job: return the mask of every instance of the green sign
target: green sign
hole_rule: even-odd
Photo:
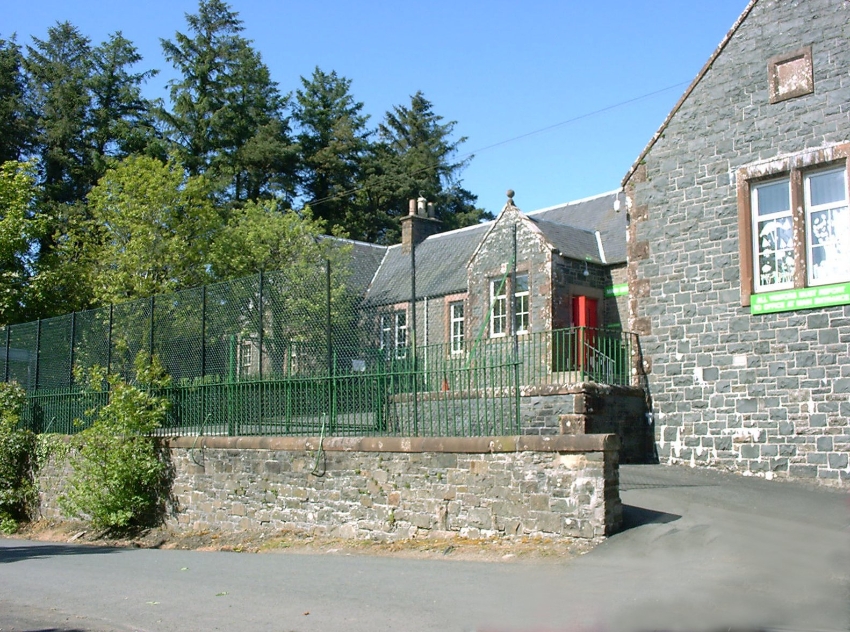
[[[751,300],[751,314],[762,314],[850,304],[850,283],[846,283],[812,288],[795,289],[752,295]]]
[[[605,289],[605,297],[614,297],[626,295],[628,294],[628,284],[619,284]]]

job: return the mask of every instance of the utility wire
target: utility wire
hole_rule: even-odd
[[[480,153],[561,127],[599,114],[631,104],[686,85],[691,82],[684,81],[635,97],[576,116],[554,124],[494,143],[460,155],[458,160],[462,163]],[[307,204],[312,207],[350,195],[364,189],[367,185],[362,185],[352,189],[343,191],[333,195],[308,202]],[[432,167],[425,167],[409,173],[415,175],[434,169]]]

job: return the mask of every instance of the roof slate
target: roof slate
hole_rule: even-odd
[[[622,205],[625,199],[621,192],[614,192],[529,213],[527,217],[538,227],[545,238],[567,258],[616,264],[625,262],[625,212],[614,211],[614,201],[619,198]],[[493,223],[487,222],[475,226],[431,235],[416,248],[416,298],[442,296],[467,291],[467,263]],[[411,293],[410,280],[410,254],[403,254],[401,244],[388,247],[384,258],[373,279],[365,298],[365,305],[383,305],[409,301]],[[599,231],[604,253],[600,253],[595,231]]]

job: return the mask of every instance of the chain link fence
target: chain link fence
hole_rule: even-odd
[[[331,435],[478,436],[520,433],[520,386],[593,380],[626,384],[634,340],[629,334],[584,328],[508,335],[498,338],[483,335],[494,308],[492,304],[479,310],[485,320],[473,325],[462,294],[423,295],[440,282],[430,264],[426,274],[419,274],[414,253],[355,243],[333,260],[304,261],[292,268],[49,319],[0,328],[0,379],[21,383],[29,395],[24,422],[37,432],[73,433],[88,425],[91,412],[108,400],[108,392],[85,387],[85,371],[97,365],[133,384],[137,356],[158,358],[173,381],[163,393],[171,403],[166,423],[158,430],[161,435]],[[501,283],[515,273],[516,254],[508,253],[501,267]],[[522,319],[522,306],[513,305],[510,311]],[[444,248],[435,255],[446,259],[451,253]],[[388,270],[394,278],[377,279]],[[375,285],[390,289],[376,294]],[[421,290],[414,295],[418,275]]]

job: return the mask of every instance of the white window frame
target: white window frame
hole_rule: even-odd
[[[806,237],[806,257],[807,285],[816,286],[850,281],[850,222],[850,209],[848,209],[848,194],[847,169],[843,167],[824,169],[805,173],[803,177]],[[831,274],[829,272],[815,279],[816,265],[813,251],[816,246],[814,242],[815,232],[812,220],[813,214],[825,212],[831,215],[837,212],[842,213],[847,222],[842,231],[839,225],[839,245],[841,252],[835,254],[835,261],[845,263],[845,269],[834,269]],[[843,199],[819,205],[813,205],[811,201],[811,178],[818,176],[841,172],[843,176]]]
[[[520,334],[527,334],[530,330],[530,286],[528,273],[518,273],[515,275],[516,285],[514,289],[514,303],[515,307],[514,322],[515,333]],[[525,291],[516,291],[520,286],[519,280],[524,278]]]
[[[450,326],[450,341],[452,354],[461,354],[464,350],[464,301],[457,301],[449,304]]]
[[[407,313],[404,309],[394,313],[394,345],[396,358],[401,359],[405,358],[407,354],[408,338]]]
[[[791,201],[791,183],[788,177],[756,183],[751,187],[751,224],[754,280],[754,286],[756,293],[773,291],[792,288],[794,284],[794,273],[796,265],[793,238],[793,213]],[[760,260],[760,242],[765,236],[760,233],[759,225],[762,221],[768,226],[784,223],[788,225],[781,227],[791,232],[791,242],[789,247],[785,249],[786,255],[790,254],[791,262],[790,277],[784,281],[765,282],[762,276],[763,271]],[[778,185],[785,185],[788,201],[788,208],[778,212],[763,215],[759,213],[759,192],[763,189]],[[779,260],[774,260],[775,265]]]
[[[241,343],[240,354],[240,358],[242,370],[243,373],[248,372],[253,366],[252,362],[253,356],[253,342],[249,340],[243,340]]]
[[[379,342],[381,350],[385,350],[392,341],[391,335],[392,329],[392,314],[380,314],[380,335]]]
[[[507,303],[507,294],[506,279],[501,277],[495,279],[491,279],[490,284],[491,310],[490,308],[490,338],[503,337],[507,335],[508,318]]]

